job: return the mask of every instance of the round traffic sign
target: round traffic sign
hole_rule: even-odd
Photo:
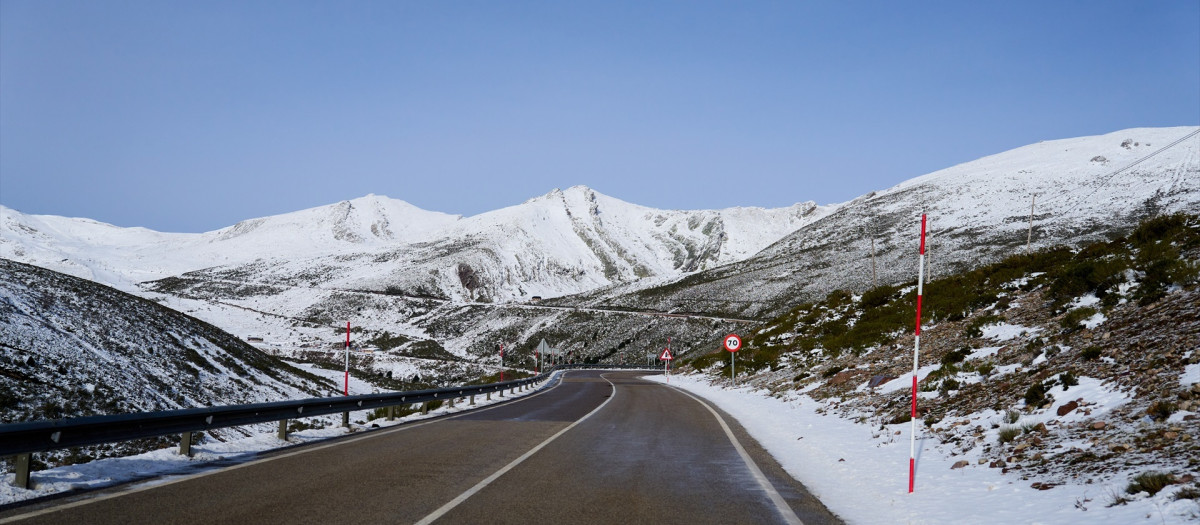
[[[726,350],[732,352],[737,352],[741,348],[742,342],[739,336],[735,334],[731,334],[726,336],[723,343]]]

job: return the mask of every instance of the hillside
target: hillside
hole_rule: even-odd
[[[1200,215],[1167,215],[1141,222],[1129,235],[1077,249],[1049,249],[932,280],[925,288],[919,374],[919,433],[964,462],[957,468],[995,469],[1042,490],[1065,484],[1129,483],[1128,491],[1098,496],[1097,505],[1119,505],[1174,484],[1182,484],[1181,497],[1196,499],[1200,494],[1194,481],[1200,474],[1200,276]],[[735,363],[741,380],[781,398],[811,397],[824,412],[873,428],[876,442],[891,445],[897,432],[907,435],[910,416],[915,280],[896,286],[881,286],[856,295],[837,291],[819,300],[797,306],[744,335],[746,342]],[[727,351],[692,358],[689,365],[717,383],[728,383],[731,364]]]
[[[0,423],[271,401],[331,395],[338,386],[267,355],[211,325],[154,303],[87,280],[0,258]]]

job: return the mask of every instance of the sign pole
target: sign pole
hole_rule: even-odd
[[[736,387],[735,359],[736,352],[742,347],[742,342],[739,336],[735,334],[729,334],[723,339],[723,348],[731,353],[731,382],[734,387]]]
[[[910,425],[910,463],[908,492],[913,493],[915,480],[915,445],[916,421],[918,417],[917,406],[918,376],[918,367],[921,323],[921,313],[924,276],[925,251],[926,216],[923,212],[921,219],[921,232],[919,254],[919,276],[917,284],[916,320],[914,346],[912,386],[912,403]]]
[[[669,384],[670,374],[670,363],[674,358],[670,351],[670,347],[668,345],[659,356],[658,359],[664,361],[664,374],[666,375],[667,381]]]

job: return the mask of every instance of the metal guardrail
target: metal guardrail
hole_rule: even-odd
[[[498,383],[403,392],[372,394],[163,411],[26,422],[0,425],[0,457],[17,456],[17,475],[13,484],[24,489],[29,486],[29,466],[31,453],[177,434],[181,435],[181,453],[190,455],[191,433],[215,429],[277,421],[281,422],[279,436],[285,438],[287,420],[339,413],[344,413],[343,423],[348,424],[348,412],[492,394],[520,388],[549,379],[554,372],[562,370],[595,368],[612,369],[651,369],[644,366],[618,365],[559,365],[537,376]]]

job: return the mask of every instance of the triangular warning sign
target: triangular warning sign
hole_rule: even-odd
[[[670,351],[669,347],[665,348],[658,358],[660,360],[669,361],[674,359]]]

